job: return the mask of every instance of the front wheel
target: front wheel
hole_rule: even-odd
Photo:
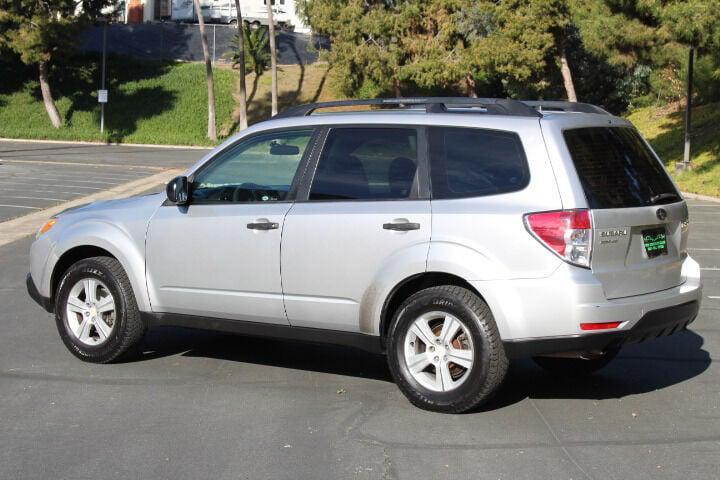
[[[57,291],[55,312],[57,328],[64,343],[71,353],[84,361],[96,363],[107,363],[114,360],[140,341],[145,330],[130,282],[125,271],[116,259],[108,257],[93,257],[78,261],[67,270],[61,280]]]
[[[495,321],[486,303],[471,291],[458,286],[440,286],[425,289],[413,295],[404,302],[396,312],[388,337],[388,360],[391,372],[399,388],[413,404],[424,409],[447,413],[460,413],[476,407],[488,400],[496,391],[504,378],[508,364]]]

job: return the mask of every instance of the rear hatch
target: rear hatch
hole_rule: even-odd
[[[564,130],[564,136],[591,211],[593,228],[591,270],[602,284],[606,297],[612,299],[656,292],[683,284],[682,263],[686,256],[687,226],[688,212],[687,207],[663,166],[646,143],[632,127],[602,126]]]

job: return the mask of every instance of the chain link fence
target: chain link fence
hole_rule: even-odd
[[[152,23],[135,25],[117,24],[108,25],[107,38],[107,52],[136,58],[191,61],[204,61],[199,26],[195,24]],[[320,37],[295,32],[279,31],[277,35],[278,63],[282,65],[301,64],[309,64],[317,61],[319,50],[329,47],[328,41]],[[211,24],[206,24],[206,30],[210,52],[214,62],[230,62],[232,53],[237,48],[234,38],[238,28],[234,26]],[[102,52],[102,25],[86,29],[80,36],[80,49],[84,52]]]

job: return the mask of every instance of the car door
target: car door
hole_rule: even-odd
[[[361,325],[360,314],[362,299],[371,294],[378,278],[384,278],[383,270],[392,264],[409,271],[424,271],[430,237],[430,204],[425,187],[425,129],[412,127],[355,127],[337,126],[324,133],[323,149],[309,171],[315,171],[311,181],[305,181],[296,201],[286,218],[281,257],[285,308],[291,325],[349,331],[371,331],[370,325]]]
[[[191,200],[188,206],[163,205],[150,221],[147,239],[147,278],[153,311],[282,324],[287,323],[283,305],[280,275],[280,244],[285,216],[292,204],[295,178],[313,136],[313,130],[287,130],[257,135],[226,148],[197,171],[190,179]]]

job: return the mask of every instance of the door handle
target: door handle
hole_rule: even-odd
[[[259,230],[268,230],[279,229],[279,223],[264,221],[266,222],[248,223],[247,226],[248,229]]]
[[[383,224],[383,229],[389,230],[400,231],[405,231],[416,230],[420,229],[420,223],[404,222],[398,222],[396,223],[387,223]]]

